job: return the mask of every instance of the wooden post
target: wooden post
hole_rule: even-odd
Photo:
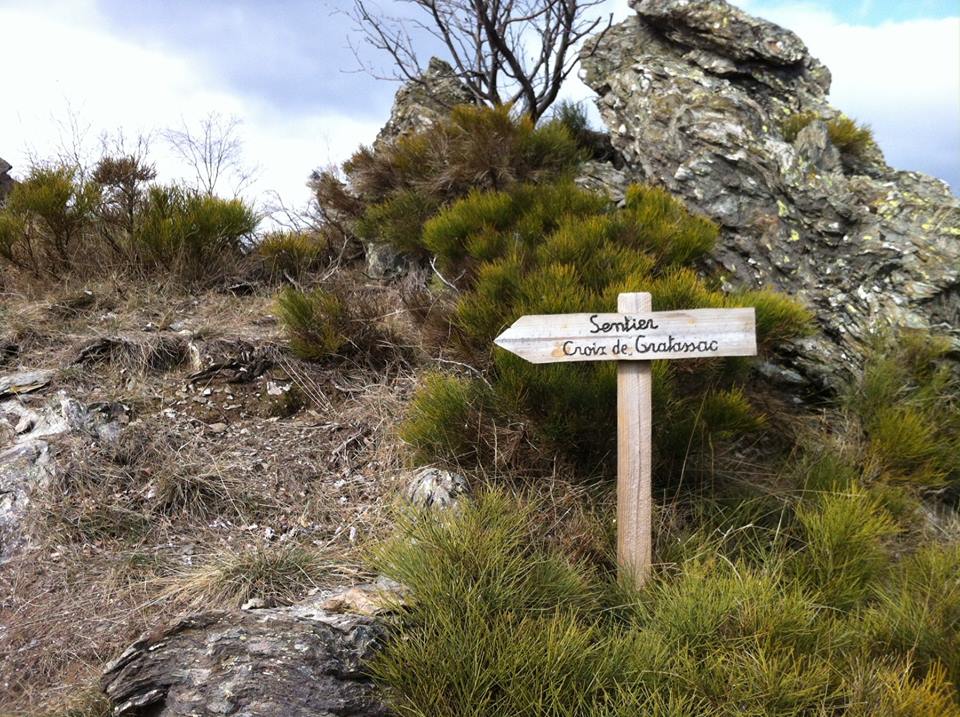
[[[618,361],[618,415],[617,551],[621,577],[641,587],[650,575],[652,555],[651,429],[652,425],[652,361],[727,356],[748,356],[756,354],[755,310],[751,308],[699,309],[652,312],[651,294],[642,292],[619,294],[617,314],[585,313],[558,315],[527,315],[519,318],[495,339],[496,345],[534,363],[589,361]]]
[[[652,498],[651,477],[652,365],[650,361],[619,361],[617,379],[617,463],[618,467],[617,488],[617,553],[621,576],[640,588],[650,574],[652,555]],[[652,310],[651,294],[643,293],[623,293],[618,296],[618,312],[625,314],[649,314]]]

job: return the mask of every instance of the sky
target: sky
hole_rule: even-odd
[[[76,144],[85,155],[95,156],[100,135],[121,130],[128,139],[139,134],[151,135],[151,154],[162,179],[176,179],[186,172],[162,141],[162,129],[196,124],[211,111],[239,118],[246,165],[257,170],[248,195],[259,198],[276,191],[290,207],[304,204],[308,197],[304,182],[312,169],[344,161],[361,143],[370,143],[387,118],[397,85],[359,72],[356,49],[366,61],[387,63],[363,48],[349,15],[350,0],[0,0],[0,30],[4,39],[5,69],[0,91],[0,155],[14,165],[14,176],[26,170],[31,157],[45,158]],[[891,165],[937,175],[960,191],[960,0],[739,0],[740,7],[793,29],[833,72],[832,103],[851,116],[870,124]],[[591,91],[576,80],[566,90],[567,96],[590,101]],[[607,0],[617,19],[631,13],[624,0]],[[388,11],[397,0],[379,0]]]

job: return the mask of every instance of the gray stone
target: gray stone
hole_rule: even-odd
[[[411,478],[406,489],[406,497],[410,503],[419,508],[446,508],[455,504],[460,496],[464,495],[469,491],[465,477],[447,470],[435,468],[423,468],[416,471]]]
[[[34,410],[17,399],[0,402],[0,562],[7,560],[29,542],[21,525],[28,512],[33,493],[46,485],[54,474],[55,464],[50,439],[69,434],[81,436],[89,440],[104,443],[116,441],[123,427],[129,420],[129,409],[122,404],[109,402],[94,403],[87,406],[61,392],[46,404]]]
[[[47,386],[53,378],[54,371],[35,370],[33,371],[22,371],[0,376],[0,400],[15,395],[31,393]]]
[[[841,169],[842,165],[840,153],[830,140],[827,125],[821,120],[815,120],[801,130],[798,134],[793,144],[800,159],[804,160],[821,172],[832,172]]]
[[[389,120],[379,133],[374,143],[375,149],[395,140],[400,136],[426,128],[449,115],[450,110],[456,105],[476,103],[473,95],[459,79],[451,65],[433,56],[430,61],[426,70],[415,80],[407,82],[397,91]]]
[[[162,629],[143,636],[106,667],[100,685],[112,703],[114,715],[151,715],[155,717],[207,717],[233,713],[247,717],[380,717],[388,714],[363,666],[383,637],[383,625],[377,617],[326,610],[322,605],[331,601],[330,593],[290,607],[209,612],[185,617]]]
[[[14,179],[9,174],[9,172],[12,168],[12,166],[2,158],[0,158],[0,205],[2,205],[6,198],[12,190],[16,183]]]
[[[831,144],[824,123],[841,115],[827,101],[831,75],[792,32],[742,12],[722,0],[641,0],[632,4],[638,13],[587,44],[582,60],[582,77],[598,94],[598,109],[626,166],[610,193],[617,200],[629,182],[648,182],[663,186],[722,227],[713,265],[729,288],[774,287],[811,307],[819,326],[818,334],[784,348],[784,378],[800,375],[814,388],[832,388],[858,368],[872,331],[885,326],[931,327],[951,333],[960,348],[960,204],[943,182],[924,175],[890,169],[874,144],[858,156],[840,152]],[[784,120],[802,111],[821,118],[800,132],[793,144],[786,141],[781,128]]]

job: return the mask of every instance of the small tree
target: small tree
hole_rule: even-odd
[[[480,103],[496,106],[516,102],[523,112],[536,121],[557,98],[562,85],[578,63],[577,50],[581,40],[601,27],[604,33],[613,19],[592,15],[591,10],[604,0],[402,0],[418,9],[417,16],[410,19],[385,16],[374,10],[367,0],[354,0],[353,16],[366,43],[390,55],[395,67],[394,79],[418,82],[429,92],[429,88],[421,79],[423,69],[407,26],[427,34],[443,44],[458,78]]]
[[[127,152],[120,141],[113,148],[104,143],[104,154],[94,167],[91,179],[101,187],[102,199],[98,213],[102,223],[102,235],[116,253],[122,253],[121,241],[129,242],[135,230],[137,216],[147,184],[156,178],[156,168],[147,160],[149,145],[147,137],[140,136],[137,141],[136,147]]]

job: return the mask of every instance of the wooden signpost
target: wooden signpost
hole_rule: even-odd
[[[755,313],[753,308],[717,309],[652,312],[650,293],[625,293],[618,296],[618,314],[580,314],[523,316],[494,340],[497,345],[534,363],[618,360],[618,426],[617,430],[618,478],[617,490],[618,562],[623,575],[642,586],[650,572],[652,505],[651,476],[651,360],[756,355]]]

